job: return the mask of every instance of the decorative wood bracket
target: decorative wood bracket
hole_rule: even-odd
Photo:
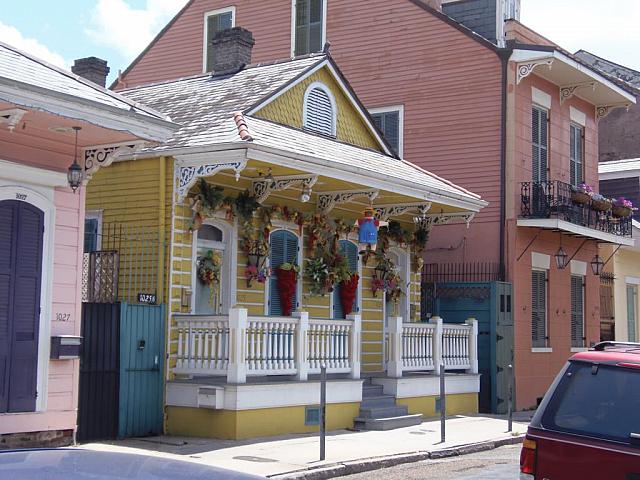
[[[90,147],[84,149],[85,167],[85,172],[88,177],[96,172],[99,168],[108,166],[121,155],[129,155],[133,156],[142,149],[151,145],[147,142],[143,141],[135,141],[130,142]]]
[[[567,100],[568,100],[574,96],[578,90],[585,88],[590,88],[595,91],[597,84],[596,82],[587,82],[573,85],[569,85],[560,87],[560,103],[563,104]]]
[[[596,122],[607,116],[613,109],[618,108],[625,108],[628,110],[631,104],[625,103],[619,103],[621,104],[604,105],[600,105],[595,107],[595,116]]]
[[[425,215],[427,211],[431,208],[431,202],[421,202],[419,203],[414,203],[391,205],[380,205],[374,207],[376,217],[382,221],[386,221],[391,217],[400,215],[410,211],[416,211],[421,215]]]
[[[252,187],[252,193],[256,198],[256,200],[260,203],[264,202],[272,192],[285,190],[293,186],[300,185],[304,188],[310,190],[316,182],[318,178],[318,175],[305,174],[297,175],[277,176],[272,179],[261,178],[253,180]]]
[[[542,59],[533,61],[526,63],[517,64],[517,84],[520,84],[522,80],[530,75],[536,67],[543,65],[547,65],[551,69],[553,62],[553,58]]]
[[[4,123],[8,124],[8,131],[12,132],[25,114],[27,113],[27,111],[19,108],[13,108],[15,109],[0,110],[0,123]]]
[[[367,189],[365,190],[351,190],[327,192],[318,193],[317,209],[321,212],[327,214],[337,205],[346,203],[355,198],[364,197],[368,199],[370,204],[378,197],[379,191],[374,189]]]
[[[448,224],[457,221],[461,221],[465,222],[468,229],[470,223],[476,215],[474,212],[462,212],[458,213],[451,213],[429,214],[424,215],[421,217],[417,217],[413,220],[418,224],[419,223],[421,227],[429,230],[434,226]]]
[[[223,170],[234,170],[237,179],[239,179],[241,171],[245,168],[247,161],[245,160],[206,164],[195,166],[181,166],[177,167],[178,184],[177,195],[178,202],[183,201],[193,184],[194,185],[198,178],[212,176]]]

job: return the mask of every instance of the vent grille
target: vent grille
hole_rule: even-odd
[[[306,104],[305,121],[305,129],[326,135],[334,136],[334,115],[332,102],[328,94],[320,88],[313,88],[309,93]]]

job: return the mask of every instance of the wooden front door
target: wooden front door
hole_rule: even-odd
[[[37,392],[38,333],[39,333],[44,221],[44,212],[27,203],[13,200],[0,201],[0,413],[35,411]]]

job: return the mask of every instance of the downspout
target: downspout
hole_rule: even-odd
[[[501,73],[502,77],[501,96],[501,115],[500,166],[500,213],[499,266],[499,275],[500,281],[506,281],[505,257],[506,211],[506,166],[507,144],[507,99],[508,77],[508,65],[513,49],[507,41],[507,47],[498,49],[497,53],[501,61]]]

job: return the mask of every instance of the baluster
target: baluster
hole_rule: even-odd
[[[287,370],[289,367],[290,339],[291,325],[287,323],[283,323],[282,328],[283,351],[282,368]]]
[[[183,364],[182,353],[183,331],[183,327],[179,327],[178,330],[178,336],[177,357],[176,366],[177,368],[181,368],[183,367],[182,362]]]
[[[210,328],[207,327],[204,331],[204,336],[203,359],[203,369],[211,369],[212,366],[211,361],[209,345],[210,339]]]
[[[308,339],[309,343],[309,361],[311,369],[317,369],[317,345],[316,341],[317,333],[317,325],[314,324],[309,326],[309,335]]]
[[[347,335],[348,325],[344,325],[339,327],[339,334],[338,338],[339,342],[338,360],[338,368],[345,368],[345,351],[346,341]]]
[[[255,344],[254,357],[254,364],[256,370],[263,370],[262,351],[263,344],[262,331],[262,322],[255,321],[254,324],[254,340]]]
[[[265,321],[264,333],[266,340],[266,347],[267,345],[265,360],[264,365],[264,369],[267,370],[271,369],[271,361],[273,356],[274,346],[273,342],[276,340],[272,337],[271,324]]]
[[[345,327],[344,341],[343,360],[343,367],[348,368],[350,367],[350,352],[349,348],[350,342],[350,338],[354,333],[353,324],[350,324]]]
[[[331,350],[331,325],[325,325],[325,333],[324,337],[325,351],[324,363],[327,368],[330,368]]]
[[[189,360],[189,368],[194,368],[195,366],[194,351],[195,353],[195,337],[192,326],[190,323],[189,328],[189,350],[188,354]]]
[[[278,322],[276,326],[277,344],[278,345],[277,352],[276,365],[276,369],[283,369],[284,349],[284,326],[282,322]]]

